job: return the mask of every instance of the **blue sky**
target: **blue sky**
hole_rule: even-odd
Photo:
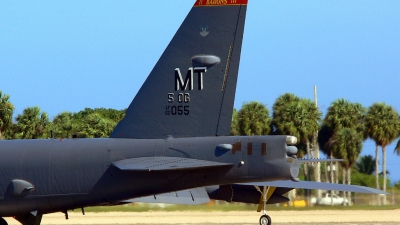
[[[0,90],[10,95],[18,115],[25,107],[38,106],[52,118],[62,111],[78,112],[86,107],[94,108],[99,107],[122,109],[127,107],[194,3],[189,0],[161,1],[155,0],[135,1],[28,1],[22,2],[0,1]],[[339,98],[360,103],[367,107],[376,102],[385,102],[400,111],[400,101],[398,97],[400,68],[400,1],[365,1],[317,0],[299,1],[277,0],[249,0],[235,105],[239,109],[244,102],[256,100],[264,103],[270,108],[279,95],[290,92],[302,97],[313,99],[313,86],[317,84],[319,107],[325,113],[331,102]],[[400,157],[393,154],[394,144],[388,147],[388,165],[391,180],[400,180]],[[374,154],[375,147],[373,141],[366,141],[362,154]]]

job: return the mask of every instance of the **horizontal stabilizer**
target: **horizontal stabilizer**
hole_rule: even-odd
[[[310,159],[299,159],[297,160],[301,163],[310,163],[325,162],[340,162],[345,160],[341,159],[323,159],[314,158]]]
[[[122,170],[137,171],[160,171],[183,170],[194,170],[210,168],[219,167],[232,167],[232,164],[223,163],[210,161],[200,160],[188,158],[172,157],[142,157],[140,158],[132,158],[118,161],[111,163],[116,167]]]
[[[263,182],[249,183],[244,183],[240,185],[266,186],[269,186],[287,188],[292,188],[313,189],[328,190],[345,191],[361,193],[374,194],[389,194],[385,192],[380,190],[368,187],[355,185],[338,184],[321,182],[303,181],[295,182],[288,180],[284,181]]]
[[[142,202],[145,203],[157,203],[174,204],[195,205],[209,203],[210,199],[205,189],[206,188],[193,188],[195,189],[191,189],[173,192],[158,195],[154,195],[145,197],[131,199],[123,201],[122,203]]]

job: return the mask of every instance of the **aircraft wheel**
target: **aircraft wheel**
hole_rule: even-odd
[[[260,217],[260,225],[271,225],[272,223],[271,219],[268,215],[264,215]]]
[[[8,223],[3,219],[5,218],[1,218],[0,216],[0,225],[8,225]]]

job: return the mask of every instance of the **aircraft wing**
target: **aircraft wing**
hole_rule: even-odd
[[[211,168],[232,167],[233,164],[208,161],[195,159],[175,157],[142,157],[138,158],[132,158],[118,161],[111,163],[116,167],[122,170],[135,171],[160,171],[183,170],[193,170]]]
[[[266,186],[268,186],[286,188],[290,188],[295,189],[293,188],[313,189],[328,190],[345,191],[361,193],[374,194],[388,194],[388,193],[380,190],[368,187],[355,185],[338,184],[321,182],[305,181],[294,182],[289,180],[288,180],[283,181],[264,182],[246,183],[241,183],[240,185]]]
[[[205,189],[206,188],[200,187],[202,188],[196,188],[162,194],[144,197],[131,199],[123,201],[122,203],[142,202],[147,203],[157,203],[176,204],[193,205],[202,204],[206,203],[210,201],[210,199]]]

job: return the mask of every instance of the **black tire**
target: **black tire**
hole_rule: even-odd
[[[8,223],[3,219],[5,218],[1,218],[0,216],[0,225],[8,225]]]
[[[271,225],[272,223],[272,222],[271,218],[267,215],[264,215],[260,217],[259,224],[262,225]]]

